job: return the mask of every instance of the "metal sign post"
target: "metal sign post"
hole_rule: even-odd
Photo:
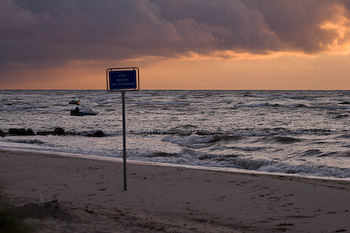
[[[106,71],[106,75],[107,91],[112,92],[121,92],[122,98],[122,113],[123,135],[123,165],[124,187],[124,191],[127,191],[127,179],[126,146],[126,125],[125,102],[125,91],[135,91],[139,90],[140,86],[139,75],[139,69],[136,67],[127,67],[125,68],[108,68]]]
[[[122,113],[123,131],[123,167],[124,185],[124,191],[128,190],[127,189],[127,180],[126,175],[127,177],[126,168],[127,170],[126,165],[126,127],[125,110],[125,91],[123,91],[121,92],[122,96]]]

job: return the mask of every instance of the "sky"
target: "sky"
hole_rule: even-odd
[[[242,90],[266,89],[309,90],[350,90],[350,0],[171,0],[49,0],[0,0],[0,89],[106,89],[106,68],[138,66],[140,70],[141,89],[219,89]]]

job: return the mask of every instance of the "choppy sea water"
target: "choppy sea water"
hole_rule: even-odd
[[[281,173],[305,176],[315,176],[327,178],[341,178],[350,179],[350,91],[140,91],[126,93],[127,130],[127,158],[133,160],[222,168],[235,168],[247,171]],[[2,90],[0,94],[0,128],[3,136],[0,136],[0,149],[9,149],[32,150],[112,157],[122,157],[122,123],[121,94],[102,91],[40,91]],[[73,99],[80,99],[82,106],[87,106],[99,113],[95,116],[70,116],[70,110],[75,107],[67,103]],[[10,129],[32,129],[35,134],[44,131],[52,131],[59,126],[68,135],[51,135],[17,136],[8,134]],[[105,137],[90,137],[98,130],[104,131]]]

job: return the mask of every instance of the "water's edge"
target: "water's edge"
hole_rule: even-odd
[[[233,168],[223,167],[210,167],[179,164],[166,163],[135,160],[131,159],[127,159],[127,164],[133,165],[150,166],[163,167],[178,168],[198,170],[206,171],[221,172],[232,173],[244,175],[261,176],[266,177],[283,179],[288,178],[293,178],[305,180],[331,181],[350,182],[350,178],[323,177],[306,175],[294,174],[289,174],[274,172],[270,172],[249,170]],[[65,157],[79,159],[85,159],[116,163],[123,163],[123,158],[115,157],[108,157],[96,155],[90,155],[80,154],[61,152],[53,152],[37,150],[28,150],[10,149],[8,148],[4,149],[0,148],[0,153],[12,152],[13,153],[33,153],[43,155],[52,155]]]

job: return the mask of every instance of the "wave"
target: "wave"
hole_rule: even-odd
[[[311,129],[290,129],[281,127],[265,128],[241,128],[226,130],[226,131],[219,129],[220,130],[201,129],[197,126],[193,125],[184,125],[178,127],[167,129],[140,130],[133,130],[129,132],[133,134],[148,135],[146,134],[155,135],[163,135],[186,136],[196,135],[201,136],[212,136],[217,138],[213,140],[238,140],[242,139],[246,137],[252,137],[257,138],[262,141],[289,142],[298,142],[304,140],[304,139],[297,138],[303,135],[317,135],[324,136],[331,135],[339,133],[330,129],[323,129],[319,128]],[[284,136],[289,135],[291,136]]]
[[[348,114],[338,114],[333,118],[338,119],[349,118],[350,115]]]
[[[136,134],[144,134],[167,135],[188,136],[192,135],[207,136],[215,136],[219,141],[224,140],[237,140],[241,139],[245,137],[270,136],[284,135],[288,134],[289,135],[294,135],[292,134],[300,135],[304,133],[318,133],[331,132],[329,129],[328,131],[313,129],[305,129],[293,131],[289,129],[280,127],[268,128],[239,128],[232,130],[226,131],[219,129],[220,130],[201,129],[197,126],[193,125],[185,125],[181,126],[168,129],[160,129],[131,131],[131,133]]]
[[[134,104],[138,105],[136,106],[145,107],[153,107],[157,108],[160,106],[187,106],[191,104],[191,102],[185,101],[171,101],[163,100],[165,101],[149,100],[138,100],[140,101],[135,101],[135,103]]]
[[[17,139],[19,140],[8,140],[8,142],[17,143],[32,144],[34,144],[41,145],[46,143],[42,141],[37,139],[29,140],[21,139]]]
[[[350,139],[350,134],[349,133],[345,133],[337,137],[340,138]]]
[[[189,135],[191,136],[183,137],[174,137],[168,136],[163,138],[162,141],[165,142],[170,142],[178,145],[183,146],[190,148],[197,148],[195,149],[204,148],[210,146],[211,137],[205,137],[194,135]]]
[[[336,133],[333,130],[329,129],[316,128],[314,129],[300,129],[295,131],[296,134],[304,134],[311,135],[309,134],[314,135],[330,135]]]
[[[202,160],[206,160],[215,161],[214,166],[227,167],[237,168],[239,169],[259,171],[278,173],[319,176],[324,177],[350,178],[350,169],[348,168],[331,167],[325,166],[320,166],[309,164],[300,164],[296,165],[283,162],[278,162],[270,160],[262,159],[258,159],[244,158],[238,155],[214,156],[216,155],[201,155]]]
[[[234,135],[224,135],[226,134],[220,135],[220,134],[218,135],[214,135],[210,138],[209,142],[211,143],[225,141],[237,141],[243,139],[243,137]]]
[[[224,161],[229,163],[230,167],[241,169],[250,170],[258,170],[263,167],[269,165],[273,163],[274,162],[270,161],[261,159],[252,160],[254,159],[248,159],[232,157],[226,158],[221,157],[221,158],[215,160],[218,162],[222,162]]]
[[[179,154],[175,153],[158,152],[157,152],[155,152],[153,153],[145,156],[149,158],[160,157],[179,157]]]
[[[350,151],[331,151],[333,152],[329,152],[323,153],[317,156],[320,157],[342,157],[346,158],[349,157],[350,159]]]
[[[238,147],[237,146],[229,148],[232,149],[245,152],[252,152],[264,150],[268,148],[272,148],[270,147],[266,147],[254,146]]]
[[[302,139],[291,137],[279,136],[275,136],[277,137],[273,137],[272,140],[273,141],[284,144],[288,144],[300,142],[302,141]]]
[[[203,148],[211,146],[214,144],[221,142],[228,142],[241,140],[244,138],[240,136],[222,134],[221,136],[220,134],[214,135],[210,135],[204,134],[206,135],[198,134],[190,134],[192,135],[184,136],[169,136],[162,138],[162,141],[166,142],[170,142],[178,145],[183,146],[190,148]]]
[[[349,104],[345,101],[341,103],[327,102],[307,102],[303,101],[299,102],[294,102],[294,100],[291,104],[290,101],[282,100],[273,100],[269,101],[265,101],[243,102],[241,101],[237,103],[235,103],[233,107],[228,104],[227,105],[228,108],[235,109],[262,109],[266,108],[268,109],[270,108],[281,109],[282,112],[284,110],[282,109],[291,110],[303,109],[307,110],[324,111],[326,110],[339,112],[337,111],[345,111],[349,110]]]
[[[312,108],[311,106],[301,103],[288,104],[280,103],[269,103],[271,102],[256,103],[246,104],[241,102],[234,105],[235,109],[244,108],[283,108],[291,109],[304,108]]]
[[[300,156],[302,157],[307,156],[305,157],[317,156],[321,155],[323,152],[318,149],[311,149],[304,151]]]
[[[329,167],[325,166],[318,166],[309,164],[305,164],[295,165],[284,163],[271,163],[273,164],[268,164],[261,167],[257,169],[259,171],[274,172],[291,174],[308,175],[328,177],[346,178],[350,178],[350,169],[348,168]]]
[[[325,152],[320,149],[309,149],[299,153],[300,152],[296,152],[293,154],[297,157],[316,157],[320,158],[325,157],[330,157],[345,158],[350,157],[350,151],[331,151]]]

